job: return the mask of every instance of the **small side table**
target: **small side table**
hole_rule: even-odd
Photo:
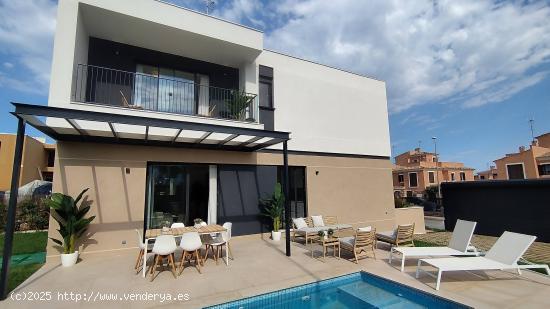
[[[321,237],[316,241],[322,246],[323,250],[323,261],[325,258],[329,247],[332,247],[333,252],[333,256],[336,257],[336,252],[338,252],[338,258],[340,258],[340,245],[339,238],[337,237],[331,236],[333,237],[327,237],[326,239],[323,237]],[[312,259],[313,257],[313,248],[311,251]]]

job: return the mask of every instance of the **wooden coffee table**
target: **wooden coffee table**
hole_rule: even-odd
[[[323,261],[325,258],[329,247],[332,247],[333,252],[333,256],[336,257],[336,251],[337,253],[338,251],[338,256],[337,257],[340,258],[340,245],[339,238],[334,236],[330,237],[325,238],[323,237],[319,237],[315,242],[322,246],[323,250]],[[314,256],[313,251],[313,247],[311,250],[311,255],[313,259]]]

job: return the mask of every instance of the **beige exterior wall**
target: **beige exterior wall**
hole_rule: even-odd
[[[48,170],[47,165],[47,153],[44,147],[50,147],[50,145],[45,144],[29,136],[25,136],[22,158],[21,171],[20,175],[19,186],[24,185],[32,181],[41,179],[40,176],[40,171],[44,171]],[[0,191],[7,191],[11,189],[11,180],[13,168],[13,162],[15,150],[16,139],[16,135],[12,134],[0,134]]]
[[[92,205],[90,215],[97,216],[83,241],[80,250],[88,252],[94,251],[132,248],[136,246],[136,237],[134,229],[142,230],[144,217],[147,162],[217,163],[236,164],[282,165],[282,153],[253,153],[138,146],[59,142],[57,150],[54,178],[54,192],[61,192],[75,196],[84,188],[90,188],[85,199]],[[307,202],[309,214],[337,215],[340,221],[358,226],[371,225],[380,230],[387,230],[393,227],[395,218],[392,195],[391,176],[391,162],[385,159],[356,158],[301,155],[289,155],[289,165],[306,166]],[[50,219],[50,236],[57,236],[57,224]],[[48,255],[55,255],[59,253],[50,241],[48,245]],[[130,174],[125,173],[126,168],[130,168]]]
[[[524,170],[524,175],[526,179],[534,179],[539,178],[538,166],[536,161],[536,157],[540,156],[548,152],[550,150],[547,148],[536,146],[531,146],[531,148],[527,150],[512,154],[508,155],[504,157],[494,161],[496,164],[498,179],[507,180],[508,178],[506,164],[516,164],[520,163],[523,164]]]
[[[396,226],[398,225],[415,224],[415,228],[414,233],[417,234],[426,234],[424,216],[424,211],[423,207],[407,207],[405,208],[401,208],[395,209],[395,216]]]

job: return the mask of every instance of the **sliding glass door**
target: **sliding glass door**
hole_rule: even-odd
[[[163,226],[169,226],[175,222],[182,222],[187,226],[192,225],[194,219],[199,218],[207,222],[208,212],[209,184],[209,169],[207,165],[169,164],[150,164],[148,168],[148,179],[147,184],[148,188],[147,223],[147,228],[159,228]]]
[[[205,75],[187,72],[170,68],[161,67],[141,64],[137,64],[134,89],[134,105],[150,110],[191,115],[197,114],[202,115],[209,116],[211,112],[210,105],[210,97],[209,76]]]

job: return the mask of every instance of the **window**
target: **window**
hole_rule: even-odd
[[[415,172],[411,173],[409,173],[409,187],[417,187],[418,185],[417,173]]]
[[[495,172],[494,174],[492,174],[493,179],[497,179],[497,175],[498,176]]]
[[[466,176],[465,172],[460,172],[460,179],[461,181],[465,181],[466,180]]]
[[[550,164],[540,164],[542,165],[538,165],[539,175],[542,176],[546,176],[550,175]]]
[[[433,157],[432,160],[434,162],[436,162],[436,157]]]
[[[508,164],[506,165],[508,177],[508,179],[525,179],[524,174],[523,165],[522,163],[518,163],[516,164]]]
[[[272,79],[266,77],[260,76],[259,89],[259,103],[260,107],[273,108],[273,88]]]
[[[455,181],[455,174],[453,171],[451,174],[451,181]]]
[[[431,184],[435,183],[435,175],[434,177],[435,173],[433,171],[429,171],[428,173],[429,183],[431,183]]]
[[[403,184],[404,182],[404,175],[402,174],[398,174],[398,182],[399,184]]]
[[[481,175],[480,174],[480,179],[483,180],[485,179],[485,176]]]

